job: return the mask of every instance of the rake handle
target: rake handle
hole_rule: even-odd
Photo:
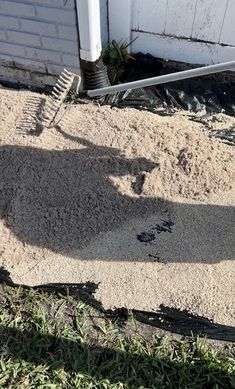
[[[231,61],[223,63],[214,65],[204,66],[199,68],[187,70],[165,75],[149,78],[142,80],[135,81],[107,87],[92,90],[88,90],[85,92],[87,97],[95,97],[110,94],[114,94],[118,92],[146,87],[154,85],[158,85],[166,83],[202,76],[217,73],[234,69],[235,71],[235,61]]]

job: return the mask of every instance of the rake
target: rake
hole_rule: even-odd
[[[90,98],[112,94],[123,91],[130,90],[177,81],[217,73],[234,69],[235,71],[235,61],[231,61],[214,65],[205,66],[198,68],[188,70],[155,77],[145,79],[102,88],[84,91],[82,95]],[[61,115],[61,109],[66,98],[73,84],[75,79],[77,79],[76,92],[78,94],[79,89],[81,82],[81,77],[64,69],[64,70],[59,77],[54,87],[51,95],[47,100],[44,108],[38,120],[38,121],[42,127],[52,127],[56,125],[60,119],[58,119]]]
[[[59,116],[61,116],[60,113],[61,109],[66,98],[74,83],[74,80],[77,79],[76,92],[78,94],[79,89],[81,81],[81,77],[75,74],[70,72],[66,69],[64,69],[57,80],[56,84],[53,88],[51,95],[47,99],[45,105],[41,113],[37,119],[38,123],[42,127],[49,128],[55,126]]]

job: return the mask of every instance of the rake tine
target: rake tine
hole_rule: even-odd
[[[76,77],[78,78],[77,89],[80,84],[80,77],[75,74],[70,72],[65,68],[60,75],[51,93],[51,96],[47,100],[41,116],[38,121],[44,126],[48,128],[53,127],[55,120],[59,112],[66,97],[72,86],[73,82]]]

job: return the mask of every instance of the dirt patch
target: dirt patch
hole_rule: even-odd
[[[234,195],[232,191],[234,180],[234,154],[232,148],[215,139],[210,139],[200,123],[191,122],[186,116],[161,117],[155,114],[129,109],[118,110],[91,104],[73,107],[57,127],[43,131],[39,136],[34,136],[35,119],[33,114],[44,97],[34,93],[1,89],[0,94],[0,104],[2,115],[0,123],[0,204],[1,264],[10,272],[14,281],[32,285],[50,282],[94,282],[100,286],[96,294],[106,308],[123,307],[151,310],[162,304],[191,311],[226,324],[234,323],[234,308],[232,302],[234,267],[233,219],[234,207]],[[27,113],[25,106],[31,107]]]

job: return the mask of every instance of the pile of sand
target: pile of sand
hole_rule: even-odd
[[[210,139],[202,124],[190,121],[184,114],[164,117],[151,113],[128,109],[121,110],[87,104],[72,107],[57,127],[45,130],[39,135],[35,130],[34,114],[43,97],[35,93],[2,89],[0,93],[0,237],[0,265],[9,270],[14,281],[32,285],[49,282],[93,282],[99,285],[96,295],[106,307],[123,306],[140,309],[154,309],[161,304],[186,309],[198,314],[202,314],[224,323],[233,323],[234,308],[232,301],[234,269],[233,234],[233,199],[226,202],[226,194],[234,184],[234,148],[214,139]],[[140,235],[154,237],[150,243],[143,243],[136,238]],[[234,118],[227,117],[230,126],[234,125]],[[213,200],[216,193],[219,199]]]
[[[181,196],[188,199],[202,199],[209,194],[227,190],[231,188],[233,170],[232,153],[228,146],[209,138],[187,120],[168,118],[160,118],[154,114],[127,109],[122,111],[105,107],[98,107],[91,105],[84,105],[73,109],[56,130],[60,136],[70,138],[74,149],[66,147],[63,151],[54,149],[57,140],[50,150],[42,149],[36,147],[7,145],[0,148],[0,162],[2,168],[0,172],[0,214],[4,215],[8,225],[20,239],[29,243],[48,247],[54,251],[60,252],[67,248],[72,249],[82,247],[89,242],[92,237],[103,231],[108,231],[119,226],[133,216],[147,216],[155,212],[159,206],[159,200],[175,198]],[[46,144],[52,140],[50,130],[45,130],[39,138]]]
[[[224,146],[214,142],[202,133],[194,132],[192,136],[190,132],[178,135],[180,138],[184,137],[185,143],[185,147],[180,149],[177,133],[175,130],[168,144],[163,142],[159,146],[159,166],[150,173],[146,173],[146,178],[143,187],[143,194],[147,195],[168,197],[173,198],[175,194],[185,198],[202,200],[209,194],[217,193],[231,189],[234,170],[234,165],[232,162],[232,153],[225,153]]]
[[[91,130],[89,135],[92,139],[93,133],[102,145],[118,147],[121,153],[127,158],[144,157],[149,161],[150,165],[142,168],[142,173],[138,175],[134,171],[129,171],[132,180],[126,174],[126,182],[122,179],[120,190],[133,195],[137,194],[150,197],[161,197],[173,200],[175,196],[190,199],[204,200],[208,195],[230,190],[232,187],[234,175],[234,153],[232,149],[219,141],[208,137],[208,132],[203,132],[200,125],[190,122],[187,117],[178,116],[170,117],[160,117],[154,114],[130,109],[119,110],[108,107],[96,107],[90,105],[80,107],[80,117],[74,118],[77,123],[75,127],[79,133]],[[102,129],[102,134],[98,132]]]

